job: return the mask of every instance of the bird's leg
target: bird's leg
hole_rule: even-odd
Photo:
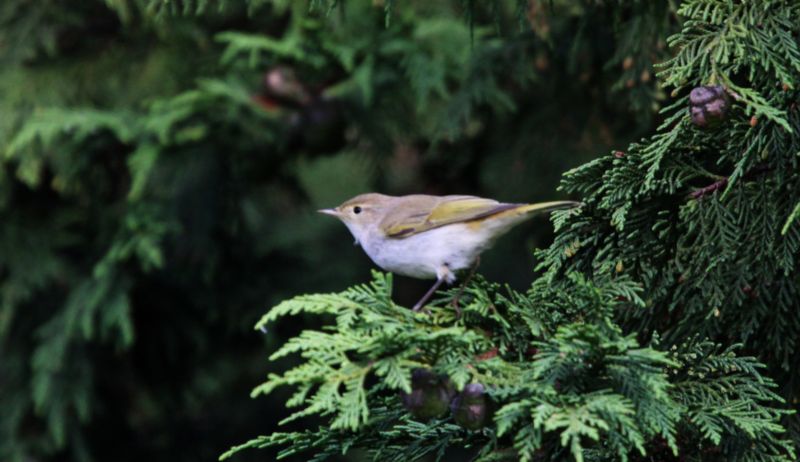
[[[412,310],[416,312],[419,311],[435,292],[445,279],[443,277],[439,277],[433,285],[425,294],[414,306]]]
[[[456,311],[457,318],[460,318],[461,314],[461,310],[459,305],[459,301],[467,285],[471,280],[473,278],[480,263],[480,256],[478,256],[472,266],[467,276],[461,285],[456,295],[453,299],[451,303]]]

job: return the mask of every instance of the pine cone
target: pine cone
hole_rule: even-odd
[[[718,85],[716,86],[703,86],[695,87],[691,92],[689,97],[690,103],[691,120],[697,127],[712,127],[717,125],[725,119],[727,111],[730,105],[730,99],[724,87]]]
[[[454,387],[446,376],[436,374],[428,369],[415,369],[412,373],[412,392],[408,394],[402,394],[402,400],[404,405],[409,412],[416,418],[422,420],[427,420],[433,418],[440,417],[446,413],[455,393]]]
[[[479,383],[467,384],[461,393],[455,398],[451,404],[451,412],[456,423],[466,429],[473,430],[477,430],[484,427],[491,417],[491,404],[485,392],[485,387]]]

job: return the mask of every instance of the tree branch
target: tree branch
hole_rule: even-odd
[[[699,199],[703,197],[727,186],[728,185],[729,177],[725,177],[709,185],[691,192],[689,196],[694,199]],[[763,164],[755,166],[752,170],[745,173],[742,177],[742,179],[748,179],[765,172],[772,170],[772,167]]]

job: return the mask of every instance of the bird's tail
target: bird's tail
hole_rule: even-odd
[[[570,201],[553,201],[549,202],[544,202],[532,204],[525,204],[515,209],[515,212],[526,215],[532,215],[550,212],[555,210],[570,209],[582,205],[582,202]]]
[[[572,201],[553,201],[531,204],[502,204],[503,210],[495,214],[491,215],[492,219],[481,220],[478,222],[481,227],[486,227],[494,229],[494,237],[497,237],[510,229],[517,224],[534,216],[556,210],[568,209],[580,206],[583,203]]]

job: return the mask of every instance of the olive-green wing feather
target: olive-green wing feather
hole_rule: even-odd
[[[405,196],[387,215],[381,223],[381,228],[387,236],[401,238],[409,236],[448,224],[472,221],[520,206],[520,204],[510,204],[500,203],[494,200],[471,196],[446,196],[442,197],[422,195]]]

